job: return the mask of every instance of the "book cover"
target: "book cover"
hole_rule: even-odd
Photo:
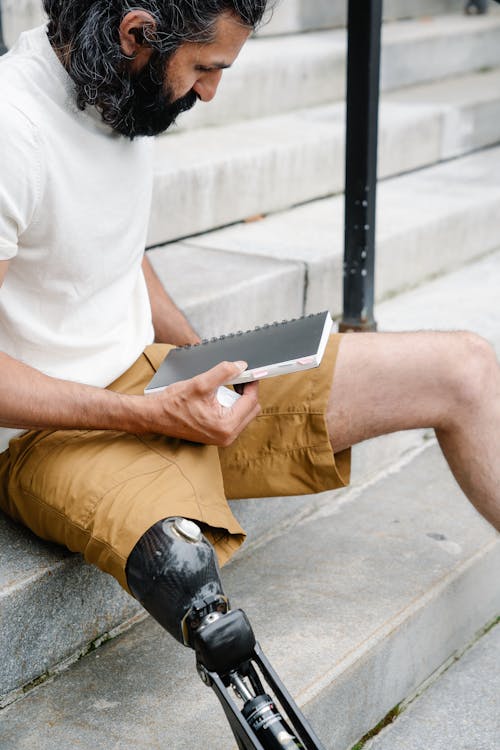
[[[230,383],[238,384],[312,368],[320,365],[332,326],[332,320],[329,312],[321,312],[296,319],[268,324],[249,331],[242,331],[204,341],[196,345],[177,348],[170,351],[146,389],[145,394],[160,390],[173,383],[191,378],[210,369],[223,361],[246,361],[248,366],[247,370]]]

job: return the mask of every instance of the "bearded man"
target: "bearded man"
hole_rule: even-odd
[[[0,64],[0,368],[0,507],[41,537],[80,552],[144,602],[130,564],[136,550],[161,543],[161,521],[178,515],[199,522],[223,564],[241,543],[245,534],[231,513],[225,498],[294,495],[334,489],[348,483],[350,445],[374,436],[415,427],[432,427],[458,483],[479,512],[500,529],[500,463],[497,456],[500,427],[500,368],[489,344],[470,333],[358,334],[333,335],[319,369],[247,385],[240,399],[230,409],[219,405],[215,391],[245,368],[244,362],[222,363],[208,372],[147,397],[142,393],[170,346],[198,342],[198,335],[167,295],[144,255],[152,187],[152,137],[168,128],[180,112],[214,97],[224,68],[230,67],[267,8],[265,0],[44,0],[49,27],[27,32]],[[169,604],[154,605],[158,580],[153,571],[146,586],[153,613]]]

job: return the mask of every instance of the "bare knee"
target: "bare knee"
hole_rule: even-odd
[[[493,347],[482,337],[474,333],[464,331],[452,334],[456,340],[453,349],[453,376],[451,380],[450,394],[453,400],[453,406],[462,416],[464,412],[474,412],[491,395],[493,390],[498,388],[499,374],[498,362]]]
[[[339,352],[327,415],[331,443],[336,450],[381,434],[407,429],[433,427],[441,431],[455,431],[461,422],[471,423],[479,407],[500,395],[500,374],[494,351],[486,341],[475,334],[464,332],[424,332],[412,333],[348,334],[343,338]]]

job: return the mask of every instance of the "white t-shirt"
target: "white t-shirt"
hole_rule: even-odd
[[[77,110],[71,80],[53,51],[43,27],[24,33],[15,47],[0,60],[0,260],[11,260],[0,294],[0,350],[50,376],[105,387],[128,368],[154,338],[148,294],[141,268],[149,217],[152,189],[152,139],[140,138],[131,142],[104,125],[95,109]],[[0,428],[0,451],[6,448],[13,431]]]

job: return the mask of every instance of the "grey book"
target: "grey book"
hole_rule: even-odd
[[[313,368],[320,365],[333,324],[328,311],[309,315],[296,319],[268,324],[245,332],[238,332],[204,341],[199,344],[174,349],[169,352],[155,375],[146,388],[145,393],[159,391],[176,382],[189,379],[210,369],[223,361],[247,361],[247,368],[240,376],[228,383],[234,385]]]

